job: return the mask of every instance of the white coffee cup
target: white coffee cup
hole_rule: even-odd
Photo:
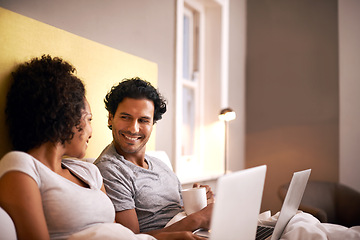
[[[189,215],[202,209],[207,206],[206,188],[202,187],[198,188],[191,188],[182,190],[182,194],[184,207],[185,211],[186,214]]]

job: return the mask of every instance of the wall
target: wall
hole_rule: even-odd
[[[168,101],[168,110],[161,121],[157,122],[156,137],[156,149],[165,150],[172,159],[176,153],[173,138],[175,131],[175,54],[176,0],[141,0],[131,1],[121,0],[104,2],[92,0],[82,0],[74,1],[70,0],[56,1],[34,0],[30,1],[18,0],[0,0],[0,6],[24,15],[106,45],[148,60],[158,64],[158,87]],[[229,166],[234,170],[242,169],[244,165],[244,97],[244,68],[242,64],[244,63],[245,47],[244,41],[245,37],[245,0],[230,0],[231,17],[230,28],[230,34],[237,37],[230,39],[230,47],[234,49],[230,54],[230,67],[229,78],[237,80],[229,85],[240,88],[230,93],[230,104],[237,112],[238,118],[230,124],[233,131],[238,131],[234,134],[230,133],[231,138],[229,160],[235,162]],[[216,115],[220,109],[215,109]]]
[[[113,1],[79,0],[75,1],[69,0],[58,1],[36,0],[29,1],[23,0],[0,0],[0,6],[13,11],[56,27],[105,45],[148,60],[157,63],[158,67],[158,86],[161,92],[168,101],[168,111],[164,115],[162,120],[157,123],[156,138],[156,145],[157,149],[164,150],[172,157],[174,150],[172,138],[175,131],[174,127],[175,109],[175,87],[174,82],[175,76],[175,12],[176,0],[138,0],[134,1],[120,0]]]
[[[237,116],[235,120],[229,122],[229,166],[232,171],[244,169],[245,165],[245,92],[245,83],[246,35],[247,22],[246,15],[246,0],[231,0],[229,7],[230,14],[229,27],[229,106],[235,111]]]
[[[268,168],[262,205],[262,210],[270,209],[274,212],[280,210],[281,203],[277,195],[278,187],[282,184],[289,182],[294,171],[312,168],[311,180],[326,180],[334,182],[339,181],[339,96],[337,0],[299,1],[280,0],[275,3],[271,1],[248,1],[247,10],[248,15],[246,77],[246,167],[267,164]]]
[[[359,159],[360,153],[360,130],[359,126],[360,122],[360,108],[358,107],[360,102],[360,96],[359,92],[360,88],[360,44],[360,30],[359,26],[360,22],[360,1],[354,0],[348,0],[346,1],[339,1],[339,32],[340,66],[339,70],[340,90],[340,167],[340,182],[360,191],[360,163]]]
[[[360,148],[355,144],[359,142],[359,96],[356,92],[359,87],[359,35],[357,29],[359,1],[355,0],[339,1],[340,30],[340,78],[338,79],[337,46],[337,1],[333,0],[298,0],[258,1],[230,0],[229,105],[236,110],[238,118],[230,124],[230,169],[235,170],[261,163],[270,164],[268,178],[276,185],[290,180],[291,172],[297,169],[316,166],[312,177],[342,181],[360,190],[358,152]],[[175,12],[176,0],[144,0],[128,1],[124,0],[108,1],[80,0],[47,1],[43,0],[0,0],[0,6],[90,39],[149,60],[158,63],[158,85],[168,100],[169,110],[158,124],[156,141],[157,148],[166,150],[171,157],[174,149],[171,132],[174,128],[175,90],[174,80],[175,58]],[[276,192],[277,188],[266,185],[266,193],[264,199],[263,209],[278,210],[280,205]],[[246,144],[246,166],[243,160],[245,122],[243,109],[246,105]],[[339,93],[336,89],[340,80],[340,104],[339,109]],[[351,36],[342,39],[343,30]],[[299,76],[314,81],[300,81]],[[245,67],[246,67],[246,86],[244,82]],[[348,81],[343,83],[346,72]],[[320,164],[324,166],[323,170],[318,169]],[[247,59],[245,63],[245,43]],[[245,86],[247,93],[245,105]],[[339,120],[341,129],[339,139]]]
[[[58,56],[71,63],[76,67],[76,74],[84,83],[86,87],[86,96],[90,104],[93,116],[92,126],[93,130],[92,138],[89,144],[85,157],[96,158],[101,152],[112,140],[112,136],[111,132],[107,127],[107,113],[102,100],[109,89],[116,83],[118,78],[132,77],[134,74],[147,79],[155,86],[157,85],[157,64],[148,61],[95,42],[78,36],[0,7],[0,16],[4,17],[0,20],[0,32],[4,37],[0,38],[0,60],[1,64],[0,73],[0,109],[5,109],[6,97],[11,80],[11,73],[18,64],[29,60],[34,57],[40,57],[45,53],[54,56]],[[7,152],[11,150],[10,143],[5,122],[5,115],[4,111],[0,111],[0,154],[0,158]],[[154,150],[155,146],[155,135],[152,135],[147,146],[147,150]],[[106,69],[105,73],[102,69]]]

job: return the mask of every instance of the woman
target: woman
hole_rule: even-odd
[[[89,140],[92,134],[91,122],[92,116],[90,107],[85,97],[85,89],[83,83],[74,74],[75,68],[61,59],[43,55],[19,66],[13,74],[13,81],[7,96],[6,113],[10,136],[15,151],[7,153],[0,162],[0,205],[12,218],[16,228],[18,239],[67,239],[92,235],[91,229],[100,229],[103,225],[112,232],[119,233],[115,238],[122,239],[155,239],[150,235],[136,235],[121,225],[114,223],[115,212],[111,202],[105,193],[101,175],[95,165],[78,160],[64,159],[65,156],[77,158],[84,157]],[[163,233],[155,237],[159,239],[201,239],[187,232]]]

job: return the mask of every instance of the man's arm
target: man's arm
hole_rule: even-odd
[[[116,222],[119,223],[133,231],[136,234],[140,233],[139,223],[135,209],[130,209],[128,210],[120,211],[116,212],[115,219]]]
[[[213,207],[213,202],[206,207],[199,211],[190,215],[175,223],[165,228],[148,232],[145,233],[155,236],[159,233],[164,232],[188,231],[192,232],[196,230],[197,229],[202,228],[209,229],[210,225],[212,211]]]
[[[188,216],[177,222],[165,228],[151,231],[146,233],[154,236],[162,232],[170,232],[187,231],[191,232],[199,228],[204,228],[208,229],[210,225],[210,221],[213,207],[213,204],[209,204],[208,206],[201,210]],[[126,227],[132,230],[136,234],[140,233],[139,225],[138,220],[135,209],[126,210],[117,212],[115,218],[116,222],[121,224]]]
[[[166,228],[167,229],[162,229],[158,231],[154,231],[150,234],[153,235],[156,239],[163,240],[175,240],[179,239],[190,240],[199,240],[204,239],[191,233],[191,231],[181,231],[175,232],[175,230],[173,230]],[[120,212],[116,212],[115,219],[115,221],[130,229],[136,234],[140,233],[139,228],[138,220],[135,209],[131,209],[129,210],[125,210]],[[105,190],[103,186],[101,190],[105,192]]]

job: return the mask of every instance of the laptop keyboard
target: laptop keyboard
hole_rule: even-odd
[[[257,226],[256,240],[262,240],[267,238],[271,236],[274,230],[274,227],[266,226]]]

